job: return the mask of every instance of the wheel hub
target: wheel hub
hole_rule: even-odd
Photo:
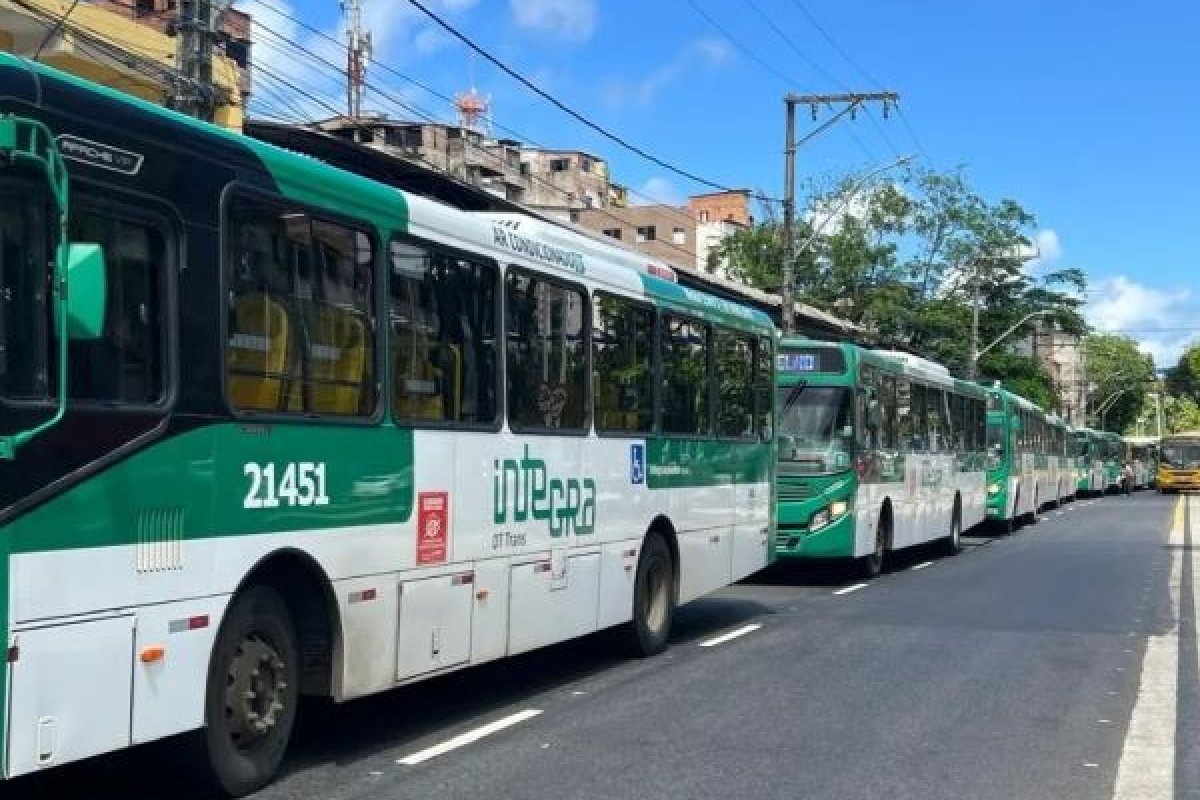
[[[285,664],[274,647],[257,635],[251,633],[241,643],[230,662],[226,678],[225,715],[231,739],[242,750],[254,747],[274,730],[285,707],[284,701],[288,685],[285,679]]]

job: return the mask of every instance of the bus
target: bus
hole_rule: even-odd
[[[1098,432],[1087,427],[1073,428],[1070,434],[1078,470],[1077,496],[1093,495],[1106,491],[1107,485],[1104,457],[1104,449]]]
[[[1048,414],[1032,402],[999,386],[988,387],[987,437],[988,453],[987,518],[1004,532],[1011,533],[1019,523],[1036,524],[1043,506],[1056,507],[1065,499],[1074,495],[1076,490],[1074,472],[1067,454],[1068,434],[1066,424],[1056,416]]]
[[[0,715],[0,773],[9,778],[188,732],[219,791],[242,796],[268,783],[282,764],[301,695],[349,700],[619,625],[633,653],[652,655],[667,647],[674,607],[762,569],[768,561],[774,479],[773,390],[774,325],[757,311],[680,286],[668,267],[628,251],[520,216],[463,212],[192,119],[9,54],[0,54],[0,619],[7,650]]]
[[[784,337],[777,358],[777,422],[778,456],[776,533],[773,550],[776,559],[854,559],[865,578],[879,575],[889,552],[939,539],[948,555],[959,551],[961,533],[983,521],[985,500],[984,447],[986,395],[980,386],[954,379],[944,367],[908,354],[876,351],[849,344]]]
[[[1124,460],[1132,466],[1133,474],[1133,489],[1139,489],[1152,488],[1155,484],[1158,465],[1159,438],[1147,436],[1124,436],[1123,440],[1125,449]]]
[[[1156,485],[1159,493],[1176,493],[1182,490],[1200,490],[1200,431],[1190,431],[1162,436],[1161,440]]]
[[[1102,493],[1115,493],[1121,490],[1121,477],[1125,455],[1125,444],[1120,434],[1108,431],[1097,431],[1098,452],[1103,462],[1103,486],[1096,490]]]

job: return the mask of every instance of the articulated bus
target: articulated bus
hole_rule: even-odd
[[[1104,457],[1104,449],[1098,432],[1086,427],[1073,428],[1070,434],[1073,445],[1072,451],[1075,457],[1078,471],[1077,496],[1090,495],[1104,492],[1107,487],[1107,481]]]
[[[649,655],[667,646],[673,607],[759,570],[768,562],[775,456],[772,424],[774,328],[768,316],[677,285],[669,268],[613,246],[519,216],[465,213],[208,125],[10,55],[0,55],[0,622],[7,650],[0,707],[0,771],[7,778],[190,731],[219,790],[241,796],[267,783],[281,765],[301,694],[346,700],[619,625],[632,651]],[[964,520],[971,521],[972,495],[964,490]]]
[[[959,551],[961,533],[983,521],[985,500],[984,446],[986,396],[981,386],[953,379],[944,367],[906,354],[877,352],[853,345],[783,338],[777,358],[777,419],[778,459],[776,532],[773,551],[778,559],[854,558],[867,578],[879,574],[888,552],[939,539],[949,554]]]
[[[1124,460],[1132,466],[1134,489],[1152,488],[1155,484],[1158,466],[1159,438],[1146,436],[1127,436],[1122,438],[1124,443]]]
[[[1163,436],[1161,440],[1156,484],[1159,493],[1175,493],[1181,490],[1200,490],[1200,431],[1191,431]]]
[[[1012,532],[1019,523],[1035,524],[1044,505],[1056,506],[1076,493],[1075,473],[1067,453],[1068,429],[1063,421],[1022,397],[1000,387],[988,387],[987,439],[988,445],[987,519],[1006,532]]]

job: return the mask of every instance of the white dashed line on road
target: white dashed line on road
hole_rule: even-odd
[[[913,566],[908,569],[911,571],[915,571],[927,568],[935,563],[934,561],[926,561]]]
[[[727,642],[755,631],[763,627],[762,624],[755,623],[746,625],[713,638],[699,644],[700,647],[713,647]]]
[[[863,582],[839,589],[833,592],[834,595],[844,595],[861,589],[867,587],[870,583]]]
[[[447,741],[397,760],[396,763],[407,766],[414,766],[442,755],[540,715],[542,711],[538,709],[526,709],[459,735]]]

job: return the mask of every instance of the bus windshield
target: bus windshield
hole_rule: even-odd
[[[45,198],[37,202],[38,193],[31,184],[0,187],[0,399],[24,401],[47,399],[49,394],[48,267],[51,259]]]
[[[1003,461],[1006,449],[1005,434],[1005,427],[1003,423],[998,421],[989,421],[986,431],[987,437],[988,467],[993,469],[999,466]]]
[[[1200,440],[1163,443],[1160,459],[1163,466],[1180,469],[1193,469],[1200,468]]]
[[[852,391],[844,387],[818,387],[802,385],[778,389],[778,436],[780,447],[779,461],[813,473],[829,473],[851,468],[854,435]]]

